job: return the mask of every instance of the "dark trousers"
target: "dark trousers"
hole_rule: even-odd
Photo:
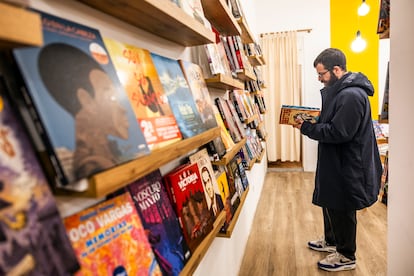
[[[336,245],[336,249],[339,253],[352,260],[355,260],[356,244],[356,227],[357,223],[356,212],[355,210],[349,211],[341,211],[323,208],[324,229],[325,241],[330,245]]]

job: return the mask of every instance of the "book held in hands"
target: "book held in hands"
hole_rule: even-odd
[[[296,118],[300,118],[304,121],[309,121],[307,122],[315,123],[318,121],[320,114],[320,109],[315,107],[298,106],[292,105],[282,105],[280,115],[279,124],[291,125],[295,125],[296,123],[295,122]]]

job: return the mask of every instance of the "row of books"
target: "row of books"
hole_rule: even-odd
[[[223,226],[223,231],[228,226],[240,203],[241,194],[248,188],[249,183],[238,155],[221,171],[215,172],[206,149],[204,148],[191,155],[188,162],[174,169],[163,176],[158,169],[107,197],[104,201],[64,218],[63,223],[58,211],[54,199],[35,153],[28,133],[19,114],[11,103],[4,80],[0,79],[0,98],[1,102],[0,119],[0,128],[2,135],[2,146],[0,152],[0,188],[1,216],[0,231],[2,239],[0,246],[0,271],[2,275],[117,275],[122,272],[128,275],[179,275],[184,266],[199,245],[212,229],[214,220],[220,212],[226,212],[226,220]]]

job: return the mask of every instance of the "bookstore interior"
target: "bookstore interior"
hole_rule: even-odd
[[[210,266],[227,267],[226,275],[237,274],[268,166],[266,149],[268,117],[267,89],[262,70],[268,61],[250,27],[240,0],[175,0],[113,1],[83,0],[74,1],[20,0],[0,1],[0,113],[1,123],[0,238],[0,275],[199,275]],[[381,202],[387,204],[388,176],[388,68],[379,118],[373,120],[384,167]],[[305,116],[303,120],[317,120],[320,110],[316,108],[300,109],[285,102],[280,108],[280,124],[291,124],[293,116]],[[383,38],[389,38],[389,0],[382,0],[387,6],[378,26],[378,34]]]

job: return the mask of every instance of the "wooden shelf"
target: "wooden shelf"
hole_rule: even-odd
[[[237,79],[227,76],[223,74],[217,74],[211,78],[205,79],[207,86],[210,87],[224,90],[243,89],[244,89],[244,83]]]
[[[215,42],[215,36],[213,32],[176,5],[170,1],[160,0],[125,1],[119,0],[103,1],[99,0],[77,0],[90,6],[107,14],[111,15],[132,25],[169,40],[184,46],[193,46],[207,44]]]
[[[97,174],[88,179],[89,187],[87,191],[82,192],[78,192],[61,189],[56,190],[56,194],[61,195],[65,195],[81,197],[89,197],[100,198],[123,187],[132,182],[142,177],[160,167],[177,158],[182,156],[192,150],[202,146],[220,135],[220,127],[216,127],[196,136],[182,140],[173,144],[164,147],[160,149],[155,150],[150,154],[129,162]]]
[[[218,166],[224,166],[228,164],[232,159],[240,150],[246,142],[247,140],[247,138],[243,138],[243,139],[230,149],[220,160],[216,161],[212,161],[212,164]]]
[[[217,217],[214,223],[213,229],[203,240],[192,254],[191,258],[188,261],[181,272],[180,271],[180,276],[192,275],[198,266],[204,256],[208,250],[211,244],[216,237],[225,221],[225,215],[226,217],[225,211],[221,211]]]
[[[21,7],[18,7],[0,2],[0,26],[2,26],[0,29],[0,49],[8,49],[25,46],[41,46],[43,43],[43,36],[40,16],[36,13],[25,9]]]
[[[262,56],[252,55],[251,56],[247,56],[249,61],[252,66],[261,66],[265,64],[264,59]]]
[[[221,34],[226,36],[237,35],[241,35],[241,28],[234,17],[232,13],[227,6],[224,0],[201,0],[205,16],[210,22],[219,32]]]
[[[251,170],[255,163],[256,163],[256,159],[258,158],[254,158],[252,159],[251,159],[248,165],[248,168],[244,168],[247,170]]]
[[[239,206],[238,206],[236,211],[233,216],[231,221],[225,233],[221,232],[218,232],[217,237],[219,237],[230,238],[234,229],[241,211],[245,202],[247,195],[249,191],[249,187],[247,187],[247,189],[243,192]]]
[[[252,73],[244,69],[243,70],[243,71],[239,73],[237,73],[237,75],[240,80],[247,81],[254,81],[256,80],[256,76]]]
[[[245,19],[241,17],[242,18],[237,19],[237,21],[242,30],[241,37],[243,44],[254,43],[255,41],[254,37],[249,28]]]
[[[257,119],[258,119],[258,114],[253,114],[253,116],[251,116],[247,119],[246,119],[244,123],[248,124],[252,122]]]
[[[265,151],[265,150],[264,148],[258,157],[257,156],[256,163],[260,163],[262,161]]]

